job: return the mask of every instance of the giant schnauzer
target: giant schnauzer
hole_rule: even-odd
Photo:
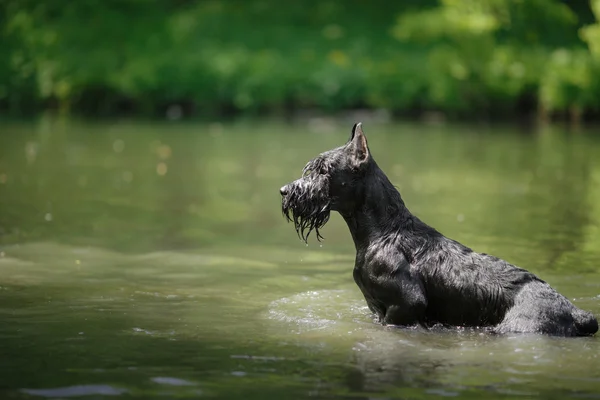
[[[320,230],[327,222],[331,211],[338,211],[347,223],[356,247],[356,257],[353,275],[370,309],[383,324],[410,326],[482,327],[497,333],[537,333],[561,336],[592,336],[598,329],[597,320],[591,313],[581,310],[535,275],[494,256],[477,252],[445,236],[416,217],[407,209],[399,193],[375,162],[368,147],[360,122],[353,127],[350,139],[345,145],[323,153],[306,164],[301,178],[281,188],[283,214],[294,224],[299,236],[306,241],[312,229],[321,240]]]

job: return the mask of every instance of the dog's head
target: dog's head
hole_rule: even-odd
[[[287,220],[294,223],[296,231],[301,238],[306,242],[311,231],[315,230],[318,240],[323,239],[319,231],[329,220],[330,211],[337,211],[343,214],[351,212],[356,206],[357,201],[361,200],[364,187],[361,183],[365,173],[372,161],[366,138],[362,130],[362,124],[354,124],[350,139],[345,145],[323,153],[307,163],[303,170],[302,177],[280,188],[282,199],[282,211]]]

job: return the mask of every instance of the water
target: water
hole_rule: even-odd
[[[489,336],[476,331],[433,331],[393,329],[375,325],[352,278],[353,246],[347,229],[337,214],[324,229],[325,242],[302,243],[280,214],[279,186],[298,177],[306,160],[347,140],[351,123],[291,126],[279,123],[191,124],[120,122],[87,123],[45,118],[29,123],[2,122],[0,132],[0,397],[10,399],[62,398],[299,398],[314,397],[381,398],[484,397],[600,398],[600,338],[563,339],[538,336]],[[492,253],[537,273],[581,307],[600,315],[600,138],[593,131],[544,128],[530,133],[513,127],[390,125],[365,123],[373,155],[399,189],[411,210],[446,234],[480,251]]]

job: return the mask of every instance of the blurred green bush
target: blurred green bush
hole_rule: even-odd
[[[62,110],[107,115],[125,111],[148,115],[163,111],[171,104],[180,104],[184,111],[201,115],[218,115],[229,112],[262,113],[315,107],[331,111],[349,108],[387,108],[399,114],[432,110],[458,116],[511,115],[534,112],[544,115],[569,115],[575,118],[597,114],[600,102],[600,0],[584,1],[537,0],[410,0],[391,2],[387,0],[307,0],[283,3],[275,0],[86,0],[72,1],[4,0],[0,6],[0,108],[12,113],[24,113],[51,107]]]

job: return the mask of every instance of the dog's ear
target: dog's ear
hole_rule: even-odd
[[[369,151],[366,137],[362,129],[362,124],[359,122],[353,126],[350,142],[350,147],[352,154],[353,162],[357,167],[361,165],[366,162],[369,158]]]

